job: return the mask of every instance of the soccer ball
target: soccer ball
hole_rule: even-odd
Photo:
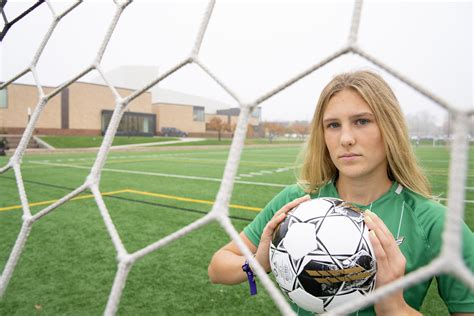
[[[335,198],[317,198],[302,203],[289,212],[285,219],[275,230],[270,248],[269,258],[272,271],[281,290],[297,305],[306,310],[318,313],[323,313],[341,304],[367,294],[373,290],[375,286],[376,263],[374,251],[368,237],[368,229],[365,224],[362,210],[351,204]]]

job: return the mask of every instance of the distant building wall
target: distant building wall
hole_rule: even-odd
[[[237,124],[239,115],[240,115],[240,108],[229,108],[231,109],[217,110],[215,116],[223,117],[227,117],[227,119],[223,121],[232,125]],[[255,127],[259,125],[260,123],[260,118],[261,112],[260,108],[258,108],[250,115],[249,120],[249,124]]]
[[[190,133],[205,133],[205,120],[199,121],[194,121],[194,106],[190,106],[170,104],[154,104],[154,108],[153,110],[157,115],[157,133],[164,127],[175,127],[185,132]]]
[[[36,134],[79,135],[101,135],[101,110],[106,109],[114,110],[115,104],[115,99],[108,86],[77,82],[64,89],[60,93],[49,100],[42,112],[35,127]],[[28,122],[28,107],[33,112],[38,102],[38,91],[36,86],[23,84],[12,84],[7,87],[7,107],[0,107],[0,129],[8,133],[22,133]],[[152,113],[151,98],[151,93],[144,93],[131,102],[128,107],[128,111]],[[116,89],[121,96],[129,95],[133,90],[126,89]],[[43,87],[45,94],[50,93],[55,88],[49,87]]]
[[[50,99],[43,110],[35,127],[35,134],[78,135],[99,135],[103,132],[102,128],[110,119],[110,111],[108,121],[104,115],[104,110],[113,110],[115,106],[115,98],[108,86],[98,84],[79,82],[75,82]],[[205,107],[201,105],[186,104],[175,104],[163,102],[153,104],[151,92],[145,92],[128,104],[127,113],[136,115],[128,115],[129,122],[124,118],[121,123],[121,127],[135,124],[138,119],[138,115],[156,115],[151,132],[147,135],[153,135],[153,129],[158,135],[162,127],[174,127],[186,132],[191,136],[206,135],[206,126],[213,117],[220,117],[224,123],[229,123],[232,127],[237,124],[240,108],[235,108],[224,110],[220,110],[218,114],[208,114]],[[23,132],[28,122],[28,107],[33,112],[38,102],[38,91],[36,86],[24,84],[12,84],[0,92],[0,133],[18,134]],[[130,95],[134,90],[122,88],[116,88],[118,93],[123,97]],[[259,125],[260,118],[252,115],[248,123],[255,127]],[[45,94],[51,93],[55,88],[52,87],[43,87]]]
[[[85,129],[101,131],[102,124],[101,119],[101,114],[102,110],[113,110],[115,107],[115,99],[110,89],[106,86],[84,83],[76,83],[70,86],[70,97],[69,102],[71,106],[69,112],[69,127],[72,129]],[[133,112],[152,113],[151,98],[151,93],[144,93],[129,103],[127,111]],[[117,90],[120,95],[124,97],[130,94],[132,90],[119,88]]]
[[[20,131],[24,129],[28,122],[28,108],[30,108],[32,114],[34,111],[39,101],[37,86],[18,84],[11,84],[6,88],[7,100],[6,107],[0,107],[0,127],[8,132],[8,130],[16,130]],[[60,94],[59,94],[49,100],[44,109],[36,125],[38,128],[59,129],[61,123],[58,114],[60,107]],[[44,87],[45,95],[53,91],[53,88],[49,87]]]

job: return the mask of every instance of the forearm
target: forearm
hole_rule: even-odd
[[[421,315],[423,314],[418,311],[407,305],[407,307],[402,309],[398,308],[397,310],[390,312],[376,312],[377,316],[402,316],[423,316]]]
[[[374,306],[377,316],[415,316],[422,315],[420,312],[408,305],[404,299],[402,293],[397,299],[397,295],[385,298],[380,301]]]
[[[234,285],[232,284],[238,284],[248,279],[247,278],[245,272],[243,272],[242,267],[246,260],[244,256],[236,254],[228,250],[222,249],[215,253],[209,265],[208,269],[208,273],[211,283]]]

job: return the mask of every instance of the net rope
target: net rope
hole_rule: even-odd
[[[87,190],[91,191],[117,254],[117,271],[103,315],[115,315],[117,311],[128,274],[136,261],[197,229],[214,221],[218,222],[222,228],[235,242],[254,268],[256,274],[282,314],[287,315],[295,314],[282,294],[255,259],[240,237],[229,217],[229,205],[245,140],[250,113],[261,103],[280,92],[339,57],[350,53],[358,55],[373,64],[381,68],[448,111],[453,118],[454,132],[450,155],[449,184],[448,201],[447,206],[449,210],[442,238],[443,242],[442,249],[438,257],[429,264],[359,299],[340,306],[327,314],[332,315],[346,314],[372,304],[383,297],[400,289],[422,281],[440,273],[451,273],[474,290],[474,276],[464,262],[462,256],[461,226],[464,211],[465,185],[467,180],[468,162],[468,136],[469,118],[474,112],[458,110],[449,103],[358,47],[357,39],[362,9],[362,0],[357,0],[354,5],[352,21],[347,44],[343,47],[305,70],[248,103],[242,102],[240,97],[208,68],[199,58],[200,47],[206,34],[206,30],[212,15],[215,1],[209,1],[201,22],[194,44],[188,57],[171,68],[141,88],[134,91],[127,97],[121,97],[115,88],[107,79],[101,67],[102,58],[122,13],[132,1],[128,0],[122,1],[114,0],[115,12],[93,62],[87,67],[46,94],[37,75],[36,66],[46,45],[59,24],[67,15],[81,4],[82,0],[77,0],[59,14],[55,12],[50,2],[46,0],[53,19],[29,66],[7,81],[0,85],[1,90],[28,73],[32,73],[38,92],[38,101],[18,146],[6,165],[0,168],[0,174],[13,169],[23,212],[21,229],[0,278],[0,298],[3,297],[33,225],[42,218],[73,198]],[[129,103],[149,89],[175,73],[188,64],[195,64],[200,68],[238,103],[241,110],[220,186],[213,207],[208,214],[171,234],[133,253],[128,253],[109,213],[100,190],[100,178],[121,118]],[[22,159],[39,117],[51,98],[85,75],[94,70],[98,72],[115,97],[115,109],[94,163],[84,183],[52,204],[33,215],[30,210],[21,170]]]

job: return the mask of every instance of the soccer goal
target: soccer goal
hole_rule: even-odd
[[[26,74],[32,75],[36,84],[38,95],[37,103],[18,146],[6,164],[0,167],[0,174],[13,169],[18,194],[22,208],[22,226],[0,277],[0,299],[8,290],[9,283],[15,276],[15,269],[24,249],[33,226],[40,221],[48,221],[48,215],[83,192],[90,191],[114,247],[117,260],[117,268],[104,313],[106,315],[115,315],[129,274],[136,262],[174,242],[179,242],[180,238],[211,223],[218,223],[228,236],[234,240],[253,266],[261,283],[283,315],[295,315],[284,296],[245,246],[229,217],[229,208],[251,114],[260,104],[344,55],[355,54],[407,85],[417,92],[440,106],[450,113],[453,129],[450,149],[449,190],[447,205],[449,212],[444,231],[442,250],[438,258],[427,265],[382,288],[376,290],[365,297],[337,307],[329,314],[334,315],[346,314],[372,304],[394,291],[405,288],[441,273],[450,273],[474,290],[474,276],[462,259],[460,229],[465,208],[465,191],[468,169],[468,141],[469,118],[474,115],[474,110],[460,110],[448,101],[444,100],[404,74],[357,45],[363,4],[361,0],[355,1],[347,42],[339,49],[263,94],[247,102],[217,75],[200,57],[200,51],[209,23],[213,17],[214,1],[209,1],[193,43],[189,45],[190,51],[189,55],[140,88],[125,96],[121,95],[104,74],[102,58],[109,49],[108,45],[124,12],[135,3],[130,0],[113,0],[114,14],[96,53],[94,61],[50,91],[44,90],[37,76],[37,65],[52,35],[60,29],[63,21],[80,8],[82,1],[75,1],[61,12],[56,12],[49,0],[36,2],[16,17],[5,19],[0,40],[8,41],[8,31],[22,23],[22,19],[38,7],[46,6],[53,16],[50,26],[36,50],[30,65],[11,78],[0,84],[0,89],[5,89]],[[134,252],[129,252],[124,245],[104,200],[100,186],[102,173],[120,122],[130,103],[159,83],[177,74],[185,66],[191,64],[196,66],[240,106],[240,113],[219,189],[210,212],[188,225]],[[93,70],[99,74],[116,99],[115,107],[98,153],[83,183],[52,204],[33,214],[30,209],[27,189],[22,176],[22,161],[28,144],[38,123],[53,98]],[[9,2],[5,0],[0,2],[2,14]]]

